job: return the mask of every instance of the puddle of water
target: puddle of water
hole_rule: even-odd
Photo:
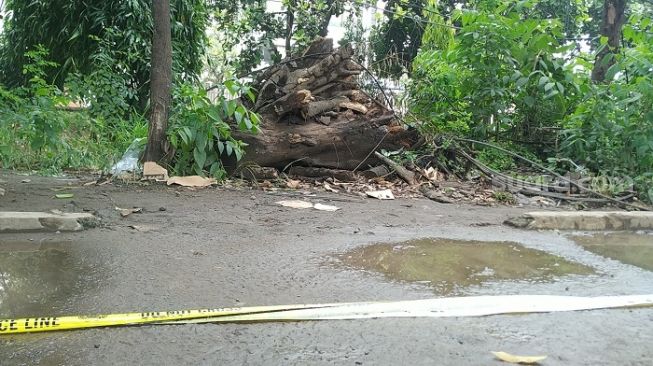
[[[19,317],[39,315],[50,315],[53,310],[61,309],[75,295],[80,293],[90,286],[97,285],[97,281],[92,280],[95,269],[83,260],[74,256],[70,251],[59,249],[50,248],[35,250],[28,247],[21,251],[0,251],[0,318]]]
[[[518,281],[541,282],[550,281],[557,277],[571,274],[586,275],[595,273],[591,268],[542,251],[528,248],[515,243],[503,242],[462,241],[442,239],[420,239],[401,243],[387,244],[377,244],[356,249],[338,256],[344,265],[358,269],[370,270],[382,273],[389,279],[427,284],[433,287],[439,294],[450,294],[468,286],[500,281]]]
[[[653,233],[629,233],[606,233],[584,236],[577,236],[571,237],[575,242],[591,252],[602,256],[617,260],[624,263],[640,267],[646,270],[653,271]]]

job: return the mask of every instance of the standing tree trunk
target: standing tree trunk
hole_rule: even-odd
[[[166,135],[171,99],[172,65],[171,26],[169,0],[153,0],[153,10],[154,28],[152,48],[150,88],[150,102],[151,110],[148,133],[148,141],[143,161],[161,162],[169,151]]]
[[[291,1],[288,6],[288,8],[286,11],[286,24],[285,47],[285,57],[288,58],[292,57],[292,47],[291,43],[292,39],[294,23],[294,11],[291,7],[294,5]]]
[[[597,54],[592,72],[592,80],[596,82],[601,82],[605,81],[606,72],[615,62],[615,56],[619,50],[621,41],[622,27],[626,19],[624,14],[626,6],[626,0],[604,0],[602,24],[600,29],[601,35],[608,38],[607,45]]]

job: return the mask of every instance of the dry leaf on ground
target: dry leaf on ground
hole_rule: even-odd
[[[320,211],[326,211],[333,212],[341,209],[339,207],[318,203],[314,204],[310,202],[301,200],[285,200],[276,202],[276,204],[286,207],[298,209],[302,209],[313,208]]]
[[[302,182],[300,181],[302,180],[289,180],[286,182],[286,186],[291,189],[296,189],[300,187]]]
[[[332,187],[326,182],[325,181],[323,185],[325,189],[326,190],[334,193],[338,193],[340,192],[336,189]]]
[[[522,356],[514,355],[504,352],[492,352],[494,355],[496,357],[502,361],[511,363],[520,364],[536,364],[543,360],[547,358],[547,356]]]
[[[441,177],[441,175],[438,171],[438,170],[433,167],[428,167],[430,168],[422,169],[420,170],[421,174],[430,181],[439,181]]]

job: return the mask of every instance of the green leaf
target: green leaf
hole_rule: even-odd
[[[189,142],[188,143],[189,145],[192,144],[195,139],[195,135],[193,131],[188,127],[184,127],[183,129],[186,134],[188,137]]]
[[[635,93],[635,95],[629,98],[619,101],[619,105],[626,105],[637,101],[641,99],[642,98],[642,94],[638,93]]]
[[[214,176],[216,172],[220,169],[220,164],[218,162],[214,162],[216,163],[211,164],[209,171],[209,174],[212,176]]]
[[[202,133],[200,134],[198,134],[196,140],[196,144],[195,146],[201,150],[205,150],[207,146],[208,140],[208,136]]]
[[[182,129],[178,131],[178,135],[180,136],[183,141],[185,145],[190,145],[190,138],[186,132],[186,129]]]
[[[221,122],[222,120],[217,109],[215,108],[210,108],[208,112],[208,116],[214,121],[217,122]]]
[[[622,66],[618,63],[616,63],[611,66],[610,66],[606,72],[605,77],[606,80],[613,80],[616,74],[620,71],[621,67]]]
[[[234,115],[236,121],[239,125],[242,122],[244,115],[240,109],[240,105],[239,108],[236,109]]]
[[[542,87],[544,84],[548,82],[549,78],[547,76],[544,76],[540,77],[540,78],[538,82],[538,86]]]
[[[228,101],[224,101],[223,104],[223,109],[225,113],[228,117],[232,117],[233,116],[236,109],[237,104],[236,101],[232,100]]]
[[[257,126],[260,125],[261,119],[260,121],[260,117],[256,113],[252,112],[250,114],[249,112],[249,117],[253,125]]]
[[[544,87],[544,91],[547,92],[552,89],[555,85],[555,83],[551,82],[547,83],[546,83]]]
[[[247,88],[246,93],[247,97],[254,103],[256,101],[256,97],[255,95],[250,88]]]
[[[528,77],[522,77],[517,80],[516,85],[518,87],[522,87],[526,84],[528,83],[529,79]]]
[[[233,151],[233,143],[231,141],[227,141],[226,144],[226,151],[228,156],[232,156],[231,155]]]
[[[609,53],[605,55],[604,55],[599,64],[600,67],[604,67],[608,65],[615,59],[615,55],[613,53]]]
[[[193,151],[193,156],[197,166],[203,169],[205,164],[206,158],[206,152],[203,150],[201,150],[196,147]]]
[[[210,153],[208,154],[204,165],[207,166],[211,165],[217,161],[218,160],[218,156],[215,150],[210,150]]]
[[[237,96],[240,89],[240,85],[236,81],[232,80],[228,80],[223,83],[232,96]]]

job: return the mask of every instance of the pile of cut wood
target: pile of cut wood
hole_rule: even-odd
[[[332,40],[323,38],[316,41],[299,57],[284,60],[261,73],[254,84],[260,94],[254,108],[262,117],[261,132],[256,135],[242,133],[235,136],[248,144],[243,164],[282,169],[289,165],[342,170],[365,170],[379,161],[373,152],[380,149],[395,150],[409,147],[417,140],[415,131],[407,130],[383,103],[372,98],[362,90],[358,82],[358,75],[364,72],[364,68],[352,58],[354,53],[351,47],[346,46],[334,49]]]

